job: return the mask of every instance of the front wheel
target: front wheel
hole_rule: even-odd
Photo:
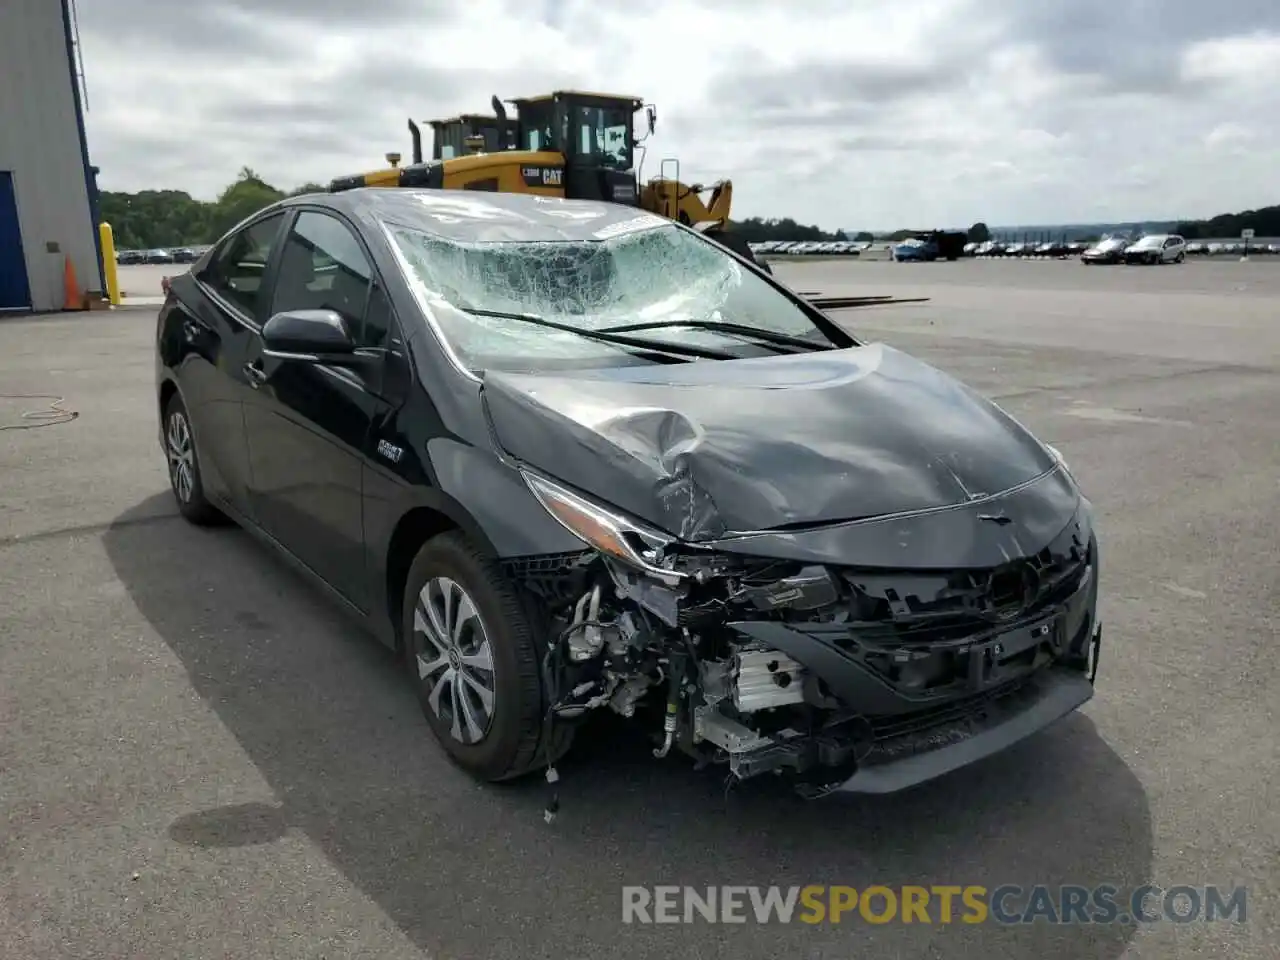
[[[1180,264],[1184,262],[1185,258],[1185,253],[1180,252],[1175,256],[1174,261],[1175,264]]]
[[[546,725],[546,699],[542,681],[542,650],[526,607],[495,562],[480,552],[460,534],[452,531],[432,539],[421,548],[407,576],[402,620],[406,659],[413,672],[423,713],[438,742],[454,762],[478,779],[494,782],[515,778],[564,755],[573,731],[562,724]]]

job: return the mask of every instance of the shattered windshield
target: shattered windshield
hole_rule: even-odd
[[[642,362],[637,351],[502,317],[479,317],[465,310],[526,314],[588,330],[640,323],[703,322],[732,323],[774,333],[811,338],[817,347],[830,343],[798,306],[715,244],[670,224],[644,217],[646,226],[592,240],[461,242],[402,225],[389,225],[389,233],[408,267],[412,284],[426,313],[434,319],[457,355],[472,368],[536,370],[577,363],[603,366]],[[743,357],[761,353],[749,342],[735,335],[678,327],[633,333],[637,337],[741,351]]]

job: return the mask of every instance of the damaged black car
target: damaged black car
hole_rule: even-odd
[[[778,774],[810,798],[837,791],[886,793],[917,784],[1006,748],[1090,700],[1100,648],[1098,550],[1091,509],[1062,457],[994,404],[938,370],[886,345],[859,342],[799,294],[721,246],[674,222],[611,204],[502,194],[368,189],[287,199],[240,224],[172,283],[157,323],[156,382],[161,441],[179,511],[195,524],[234,521],[280,551],[388,644],[402,651],[433,735],[456,763],[487,782],[553,768],[585,721],[607,710],[651,731],[655,759],[690,756],[742,780]]]

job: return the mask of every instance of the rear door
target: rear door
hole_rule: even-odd
[[[267,357],[257,336],[252,359],[260,381],[245,409],[253,483],[254,512],[262,527],[297,558],[360,609],[367,610],[369,594],[363,548],[362,469],[368,455],[371,421],[385,406],[381,398],[384,360],[376,358],[354,366]],[[385,349],[390,321],[389,304],[367,251],[351,225],[328,210],[304,208],[293,222],[283,243],[269,313],[306,309],[332,309],[342,317],[358,345],[380,356]]]
[[[243,405],[251,391],[245,369],[265,312],[269,264],[285,221],[285,212],[278,211],[249,223],[226,238],[195,276],[185,275],[174,282],[180,299],[173,316],[165,320],[166,349],[182,356],[180,362],[169,362],[177,371],[178,382],[200,450],[202,478],[208,492],[250,517],[248,460]]]

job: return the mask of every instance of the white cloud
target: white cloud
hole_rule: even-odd
[[[1237,123],[1224,123],[1216,126],[1204,137],[1204,144],[1211,149],[1223,149],[1237,153],[1248,149],[1250,144],[1257,141],[1258,137],[1257,131],[1243,124]]]
[[[644,172],[654,175],[661,157],[675,156],[686,182],[732,177],[736,215],[789,216],[831,228],[954,225],[1205,215],[1279,202],[1273,174],[1280,161],[1280,3],[1240,0],[1219,9],[1191,0],[1138,0],[1123,7],[1101,0],[1033,4],[1022,0],[812,0],[791,6],[758,0],[661,0],[646,5],[616,0],[479,0],[457,5],[409,0],[204,0],[196,6],[149,0],[78,0],[90,98],[89,143],[104,189],[178,188],[210,199],[246,164],[283,188],[380,166],[387,150],[407,151],[406,121],[487,109],[491,94],[512,98],[569,86],[634,94],[657,104],[659,120]]]
[[[1276,96],[1275,84],[1280,81],[1280,34],[1258,31],[1251,34],[1210,39],[1192,44],[1187,49],[1183,58],[1183,75],[1190,80],[1227,81],[1241,88],[1252,88]]]

